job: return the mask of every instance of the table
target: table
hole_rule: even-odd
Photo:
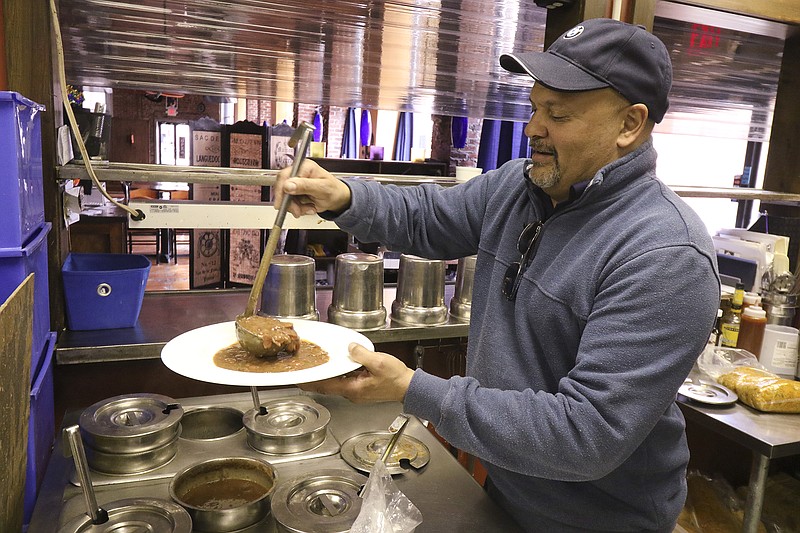
[[[69,227],[71,251],[85,253],[127,253],[127,219],[128,213],[123,209],[111,204],[89,208],[83,210],[80,215],[80,220]]]
[[[745,509],[743,533],[753,533],[757,531],[760,520],[770,459],[785,457],[800,454],[800,414],[762,413],[738,402],[729,406],[718,407],[701,404],[679,395],[678,404],[686,418],[725,437],[749,449],[753,454],[750,472],[748,496]]]

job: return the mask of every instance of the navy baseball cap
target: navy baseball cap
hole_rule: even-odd
[[[556,39],[546,51],[501,55],[500,63],[503,68],[513,73],[528,74],[548,88],[558,91],[584,91],[611,87],[633,104],[642,103],[647,106],[650,118],[658,123],[662,120],[669,106],[668,95],[672,82],[672,64],[666,48],[662,41],[642,27],[611,19],[599,18],[584,21],[569,30]]]

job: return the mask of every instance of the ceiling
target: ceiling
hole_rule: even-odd
[[[546,12],[531,0],[506,0],[498,3],[479,0],[317,0],[313,2],[266,0],[60,0],[60,19],[68,84],[276,100],[315,104],[432,112],[445,115],[527,119],[530,81],[526,76],[511,75],[500,69],[497,59],[502,52],[542,49]]]
[[[530,78],[503,72],[496,59],[504,52],[543,49],[546,11],[529,0],[317,0],[313,2],[271,0],[59,0],[60,18],[68,83],[76,85],[282,101],[524,121],[529,118]],[[776,90],[787,26],[780,24],[659,0],[653,30],[669,48],[675,69],[670,111],[700,114],[709,109],[755,109],[758,123],[753,131],[768,131]]]

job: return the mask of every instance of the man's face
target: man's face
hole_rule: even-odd
[[[536,82],[531,91],[532,115],[525,129],[532,151],[532,166],[529,173],[530,179],[558,202],[568,198],[570,185],[592,178],[599,169],[621,156],[617,146],[617,138],[623,126],[627,101],[610,88],[578,92],[560,92],[551,90]]]

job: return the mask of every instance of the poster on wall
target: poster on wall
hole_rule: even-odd
[[[258,229],[231,229],[229,233],[228,246],[228,283],[235,285],[252,285],[259,267],[262,238],[262,231]],[[259,169],[264,168],[266,129],[251,122],[245,122],[232,125],[227,136],[227,150],[228,160],[230,168],[240,168]],[[229,188],[229,201],[240,203],[258,203],[262,201],[265,189],[260,186],[231,184]]]
[[[191,230],[190,249],[190,289],[220,287],[224,284],[223,251],[223,230],[212,228],[199,228]],[[205,117],[194,123],[189,123],[192,129],[191,166],[210,167],[220,167],[222,162],[221,157],[221,135],[219,123],[209,117]],[[221,185],[215,184],[192,183],[190,187],[190,199],[199,202],[221,202]]]

